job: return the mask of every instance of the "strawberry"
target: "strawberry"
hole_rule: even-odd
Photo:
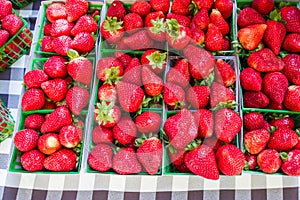
[[[180,15],[189,15],[190,13],[189,7],[190,3],[190,0],[175,0],[172,2],[171,11],[172,13]]]
[[[298,136],[296,132],[289,128],[284,126],[280,126],[282,127],[278,127],[278,129],[273,132],[268,143],[268,148],[277,150],[278,151],[288,151],[292,149],[298,142]]]
[[[223,39],[223,43],[222,48],[221,50],[224,51],[229,51],[231,49],[231,45],[230,42],[228,38],[224,37]]]
[[[212,149],[215,153],[218,149],[219,148],[224,145],[222,141],[217,139],[215,136],[211,136],[213,137],[206,138],[204,139],[202,144],[206,145],[211,148],[212,148]]]
[[[229,26],[225,19],[223,17],[221,13],[221,12],[216,9],[212,9],[212,12],[210,14],[210,22],[215,25],[219,29],[223,36],[224,36],[229,33]]]
[[[181,172],[189,172],[189,170],[185,164],[184,162],[184,158],[187,152],[184,150],[179,150],[175,149],[177,150],[173,152],[174,151],[169,150],[169,153],[170,161],[174,166],[176,169],[177,170]]]
[[[67,56],[67,52],[71,49],[71,43],[73,42],[71,37],[67,36],[61,36],[54,38],[52,41],[52,47],[55,52],[63,56]]]
[[[101,85],[98,90],[98,97],[99,101],[113,102],[115,103],[117,99],[117,93],[115,85],[111,85],[106,83],[106,84]]]
[[[71,112],[76,115],[80,115],[82,110],[88,105],[90,95],[88,90],[77,86],[74,86],[67,91],[66,98],[66,103],[68,106]]]
[[[286,30],[284,25],[281,23],[273,20],[269,20],[266,22],[267,28],[264,33],[263,40],[266,45],[273,51],[275,55],[278,55],[280,53],[280,49],[286,34]]]
[[[286,117],[280,118],[276,119],[278,118],[273,119],[270,123],[271,126],[274,126],[278,128],[283,126],[287,127],[291,129],[294,129],[295,127],[295,123],[293,118],[288,116],[284,116]]]
[[[195,121],[195,119],[193,115],[190,110],[184,109],[183,109],[179,111],[179,112],[172,116],[168,118],[167,119],[164,124],[163,129],[169,138],[170,143],[174,148],[179,149],[183,149],[191,142],[196,138],[198,134],[197,135],[198,126]]]
[[[68,62],[67,67],[67,71],[70,76],[76,81],[84,84],[88,86],[90,86],[91,81],[93,73],[93,65],[91,61],[87,58],[79,56],[80,57],[73,58],[72,60]]]
[[[214,117],[215,125],[214,130],[218,139],[224,141],[222,142],[226,142],[230,143],[233,140],[237,133],[241,130],[242,124],[242,120],[240,116],[234,111],[227,108],[223,108],[215,113],[215,119]]]
[[[168,42],[169,45],[173,48],[177,50],[180,50],[187,46],[189,43],[192,35],[189,27],[185,27],[179,24],[177,20],[175,19],[167,19],[166,22],[167,31],[166,38]]]
[[[25,152],[34,149],[37,145],[38,140],[39,136],[37,131],[30,129],[24,129],[17,132],[14,137],[14,144],[17,149],[22,152]]]
[[[242,28],[246,27],[250,25],[259,24],[265,24],[265,20],[262,15],[252,8],[249,7],[247,8],[242,9],[240,13],[238,14],[237,23],[240,28]]]
[[[41,135],[38,140],[38,143],[37,143],[39,151],[40,151],[44,154],[49,155],[57,151],[61,148],[61,144],[59,140],[58,134],[54,133],[47,133],[42,135]]]
[[[76,161],[77,157],[73,150],[67,149],[62,149],[52,154],[48,157],[45,159],[43,164],[46,169],[50,171],[61,172],[65,172],[73,170],[76,166]]]
[[[299,161],[300,155],[300,150],[296,149],[291,151],[286,155],[285,153],[286,158],[283,159],[283,162],[281,166],[281,170],[286,174],[290,176],[299,176],[300,174],[300,159]]]
[[[50,23],[48,23],[44,25],[44,29],[43,30],[44,36],[51,36],[51,34],[52,24]]]
[[[54,111],[46,116],[46,120],[45,121],[42,125],[40,130],[42,133],[51,132],[57,132],[64,126],[72,124],[72,117],[70,112],[67,107],[63,106],[56,108]]]
[[[281,104],[283,103],[279,104],[273,101],[270,101],[268,108],[270,109],[279,110],[285,110],[284,106]]]
[[[281,59],[277,58],[275,54],[269,49],[268,48],[264,48],[260,50],[250,54],[247,61],[249,67],[251,67],[259,72],[270,72],[281,71],[284,67],[284,63]]]
[[[128,82],[137,85],[142,86],[141,71],[142,73],[142,66],[138,58],[133,58],[128,65],[124,72],[124,74],[122,78],[122,81]]]
[[[184,160],[185,165],[195,174],[203,177],[209,179],[215,180],[219,179],[219,173],[217,165],[215,156],[213,150],[209,147],[205,145],[200,145],[200,146],[196,148],[191,151],[186,153]]]
[[[118,97],[119,102],[124,111],[129,112],[134,112],[138,111],[140,107],[144,97],[144,93],[142,89],[138,86],[133,84],[120,81],[116,86]]]
[[[257,164],[257,156],[255,155],[250,155],[246,154],[245,156],[246,162],[245,166],[245,170],[254,170],[256,168]]]
[[[134,50],[138,50],[152,48],[153,46],[153,42],[149,37],[147,33],[147,30],[141,30],[137,32],[124,39],[124,43],[131,49]]]
[[[244,107],[251,108],[266,108],[269,104],[269,98],[263,93],[259,91],[245,91],[243,95],[243,99]]]
[[[225,19],[229,18],[232,14],[233,6],[233,2],[230,0],[217,0],[214,2],[214,6],[220,11],[222,15]]]
[[[272,149],[265,149],[267,150],[263,150],[257,157],[257,163],[261,170],[264,172],[269,174],[277,172],[279,170],[282,163],[281,158],[280,160],[280,155],[276,150]]]
[[[170,82],[180,86],[180,87],[185,88],[188,86],[190,79],[189,64],[187,59],[177,59],[175,66],[168,71],[166,77],[167,82]]]
[[[46,17],[52,24],[55,20],[60,19],[66,19],[67,17],[66,8],[65,4],[57,2],[55,2],[51,4],[47,7],[46,12]]]
[[[52,37],[51,36],[47,36],[43,38],[41,43],[41,47],[43,52],[54,52],[53,45],[52,41],[53,41]]]
[[[198,125],[198,136],[201,138],[207,138],[212,137],[213,133],[214,121],[213,114],[210,110],[204,109],[199,109],[193,114],[196,122]]]
[[[136,154],[138,159],[142,165],[145,169],[148,174],[153,175],[157,173],[161,165],[162,161],[163,147],[161,142],[158,138],[154,137],[152,137],[145,140],[144,140],[138,148]]]
[[[85,32],[81,32],[76,35],[71,43],[71,48],[83,54],[88,53],[93,50],[94,46],[95,46],[94,43],[95,43],[94,38],[91,34],[92,33]]]
[[[31,150],[29,151],[24,153],[21,157],[21,164],[22,166],[26,171],[33,172],[42,170],[44,168],[43,164],[45,157],[45,155],[37,150]]]
[[[163,53],[160,51],[156,49],[149,49],[144,52],[141,57],[141,64],[144,65],[150,65],[152,69],[156,74],[160,74],[161,73],[165,70],[166,65],[166,61],[167,53]]]
[[[131,13],[135,13],[139,15],[143,18],[147,16],[151,11],[151,4],[150,6],[149,2],[145,1],[135,1],[132,5],[130,9]]]
[[[112,149],[109,145],[105,144],[97,144],[99,145],[95,146],[89,154],[88,157],[88,163],[91,168],[98,171],[103,172],[107,171],[111,168],[112,168],[113,153]]]
[[[16,15],[14,14],[10,14],[6,16],[2,19],[2,23],[1,25],[2,29],[3,29],[9,32],[11,37],[13,36],[22,28],[23,24],[22,20]]]
[[[214,70],[215,62],[215,60],[212,54],[202,48],[197,47],[193,45],[188,45],[183,51],[185,58],[187,58],[190,64],[189,67],[190,73],[192,77],[199,80],[208,77],[210,73]]]
[[[92,134],[92,140],[94,144],[107,143],[113,143],[113,134],[112,129],[100,126],[97,126],[93,129]]]
[[[0,45],[1,47],[4,46],[7,41],[8,41],[9,37],[9,32],[5,30],[0,30]]]
[[[46,81],[41,84],[41,87],[46,95],[50,98],[49,99],[55,102],[58,102],[63,100],[64,99],[65,99],[68,89],[67,85],[65,80],[58,78],[54,79],[51,80],[47,81]]]
[[[210,93],[210,88],[207,86],[194,86],[189,88],[186,94],[186,98],[189,103],[190,103],[193,108],[198,109],[205,108],[207,105],[209,101]]]
[[[1,2],[0,13],[0,20],[1,20],[6,16],[12,13],[12,3],[9,1],[4,0]]]
[[[67,61],[66,59],[60,56],[51,56],[44,64],[44,71],[49,77],[54,78],[65,78],[67,75],[67,64],[66,66]]]
[[[193,28],[195,27],[191,28],[192,35],[191,39],[193,44],[194,42],[196,45],[200,45],[204,43],[205,41],[205,33],[201,30],[197,28]]]
[[[137,31],[142,28],[143,28],[143,20],[138,14],[134,13],[128,13],[130,14],[126,14],[123,20],[123,23],[125,31],[129,34],[131,34]]]
[[[300,12],[299,8],[298,8],[294,6],[287,6],[280,9],[279,12],[281,15],[282,20],[286,21],[285,27],[286,27],[287,32],[297,33],[300,34]]]
[[[48,80],[48,75],[42,70],[35,69],[28,72],[24,75],[24,82],[26,86],[26,87],[30,88],[34,88],[34,87],[38,88],[41,87],[41,84],[46,81]]]
[[[101,101],[99,104],[98,102],[94,111],[94,118],[96,122],[100,125],[104,127],[112,127],[116,125],[120,119],[121,117],[121,112],[118,106],[115,105],[113,101],[109,103],[105,101]]]
[[[152,8],[156,11],[162,11],[163,13],[167,13],[169,11],[170,5],[170,1],[168,0],[150,0],[150,4]]]
[[[264,127],[264,123],[265,123],[264,117],[261,113],[255,112],[251,112],[244,114],[243,120],[244,126],[244,128],[248,130],[249,131],[260,129]]]
[[[215,74],[215,81],[221,84],[224,84],[225,87],[228,87],[234,84],[236,80],[236,75],[234,70],[230,64],[226,63],[227,62],[221,59],[217,59],[216,63]]]
[[[170,82],[166,82],[164,86],[163,96],[164,100],[165,103],[170,106],[174,106],[175,109],[181,108],[185,106],[185,91],[179,86]]]
[[[250,25],[239,30],[238,33],[238,38],[240,42],[244,49],[248,50],[252,50],[256,49],[263,38],[265,30],[267,29],[267,25],[265,24],[253,24],[255,25]]]
[[[97,73],[97,76],[101,81],[106,82],[110,84],[114,83],[119,81],[119,80],[123,74],[123,68],[122,64],[118,59],[111,57],[105,57],[107,58],[102,58],[98,61],[96,75]]]
[[[240,174],[241,174],[245,164],[245,157],[242,151],[232,144],[227,144],[217,149],[216,158],[218,166],[218,167],[222,173],[228,176],[234,176]]]
[[[115,17],[119,20],[123,20],[123,18],[124,18],[126,14],[126,10],[125,10],[124,6],[121,1],[117,0],[114,0],[109,6],[107,10],[106,16],[109,17]]]
[[[284,106],[288,109],[293,111],[300,112],[300,103],[299,105],[300,97],[300,86],[290,85],[292,86],[289,86],[285,96],[284,102]]]
[[[285,63],[285,65],[282,71],[282,72],[291,83],[296,85],[300,85],[300,74],[298,69],[300,68],[300,55],[296,54],[290,54],[288,55],[281,60]]]
[[[286,35],[286,36],[283,43],[282,48],[287,51],[295,53],[299,53],[300,51],[300,34],[298,33],[294,33],[290,34]]]
[[[89,15],[84,15],[80,17],[72,29],[70,33],[73,36],[75,36],[81,32],[95,33],[96,34],[98,28],[98,24],[97,23],[93,17]]]
[[[111,43],[116,43],[124,36],[124,32],[123,21],[117,21],[117,18],[115,17],[112,18],[108,17],[107,19],[102,22],[101,26],[100,31],[105,40]]]
[[[210,19],[208,14],[208,10],[204,8],[201,8],[197,14],[193,17],[192,21],[191,28],[194,27],[203,31],[206,31],[210,22]]]
[[[61,144],[63,146],[67,148],[73,148],[75,147],[81,142],[82,138],[82,129],[79,128],[73,125],[68,125],[61,128],[58,137],[59,137],[59,141]]]
[[[24,94],[22,98],[22,110],[25,111],[37,110],[41,109],[44,105],[45,101],[45,97],[43,91],[40,89],[34,88],[30,88],[32,89],[27,90]]]
[[[252,8],[259,12],[259,13],[263,15],[267,15],[274,9],[275,5],[275,4],[274,0],[253,0],[252,4],[251,5]]]
[[[144,88],[146,94],[150,96],[155,97],[162,93],[163,87],[163,80],[150,69],[150,67],[144,66],[142,68],[142,81]]]
[[[262,79],[261,74],[252,68],[248,67],[248,68],[243,69],[240,74],[240,82],[243,89],[247,90],[256,91],[260,91],[262,88]]]
[[[136,152],[131,148],[123,148],[114,155],[113,160],[113,164],[112,166],[115,172],[116,172],[123,175],[134,174],[141,172],[142,168],[142,167],[138,161],[136,154]]]
[[[115,52],[114,55],[114,57],[118,59],[122,64],[125,69],[126,69],[129,64],[133,58],[129,54],[121,52]]]
[[[146,111],[136,117],[135,122],[136,126],[138,131],[142,133],[152,133],[156,134],[159,130],[161,122],[161,117],[158,113],[151,111]]]
[[[127,116],[122,118],[121,119],[113,128],[113,135],[114,139],[118,140],[119,143],[125,145],[129,144],[135,140],[137,133],[136,127],[134,122],[133,122],[129,116],[127,118]]]
[[[39,130],[40,129],[42,124],[45,120],[45,117],[41,114],[30,114],[32,115],[28,115],[25,119],[24,123],[24,127],[27,129]]]
[[[72,29],[74,26],[74,24],[69,22],[65,19],[58,19],[56,20],[52,23],[52,24],[51,28],[50,33],[52,37],[56,37],[64,35],[65,35],[69,36]]]
[[[213,82],[211,87],[210,100],[210,104],[211,108],[212,108],[216,107],[219,103],[224,102],[226,102],[233,101],[235,98],[233,90],[229,88],[227,88],[222,84],[216,83],[218,82]]]
[[[144,26],[147,27],[147,33],[150,38],[156,41],[163,42],[161,41],[165,41],[165,26],[164,22],[165,20],[165,16],[163,12],[161,11],[157,11],[159,12],[152,12],[148,14],[145,18],[144,22]]]
[[[178,24],[186,27],[190,27],[190,25],[191,21],[189,17],[182,15],[172,13],[168,13],[167,15],[167,19],[174,19],[178,21]]]
[[[246,133],[244,136],[244,144],[246,151],[247,151],[251,154],[258,154],[263,150],[264,150],[267,145],[270,138],[270,134],[267,130],[263,129],[257,129]]]
[[[43,107],[41,108],[44,109],[49,109],[47,110],[51,109],[51,110],[56,108],[56,104],[53,102],[51,102],[45,101],[45,103]]]
[[[88,1],[86,0],[66,0],[66,4],[65,5],[66,7],[67,19],[69,22],[73,22],[77,20],[83,15],[87,13],[88,9]]]

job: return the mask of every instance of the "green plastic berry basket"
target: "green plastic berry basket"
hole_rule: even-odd
[[[11,0],[12,3],[20,8],[24,8],[25,7],[31,3],[35,1],[36,0]]]
[[[6,139],[10,137],[13,133],[14,129],[15,121],[10,112],[7,108],[1,98],[0,101],[0,143],[2,142]]]
[[[20,58],[24,55],[28,53],[30,50],[31,45],[32,41],[32,33],[31,33],[26,21],[20,16],[17,13],[13,8],[13,13],[15,14],[22,20],[23,24],[22,28],[1,47],[0,48],[0,72],[4,71],[6,70]]]
[[[41,11],[42,9],[42,15],[40,15],[41,19],[40,20],[40,24],[38,32],[37,41],[34,50],[35,53],[38,54],[45,56],[60,55],[54,52],[44,52],[42,49],[42,45],[41,47],[42,40],[44,37],[44,28],[45,24],[50,23],[47,19],[46,15],[46,11],[49,5],[54,2],[63,2],[61,1],[45,1],[47,2],[42,2]],[[102,13],[103,2],[89,2],[89,5],[88,14],[91,14],[97,10],[99,10],[100,13]],[[95,34],[96,41],[95,42],[95,47],[92,51],[88,53],[89,56],[94,55],[96,54],[97,42],[99,34],[100,21],[102,21],[99,18],[98,23],[98,28],[96,33]]]

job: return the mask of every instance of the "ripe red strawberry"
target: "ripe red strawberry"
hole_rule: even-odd
[[[219,104],[219,103],[223,102],[227,102],[235,100],[235,98],[233,90],[229,88],[227,88],[222,84],[216,83],[218,82],[213,82],[211,87],[210,100],[210,104],[211,108],[213,108]]]
[[[272,20],[268,20],[266,23],[267,27],[264,33],[263,40],[266,45],[273,51],[275,55],[278,55],[280,53],[280,49],[283,42],[286,34],[286,30],[284,25],[282,23]]]
[[[170,117],[165,121],[164,126],[163,128],[169,138],[170,143],[174,148],[179,149],[183,149],[193,140],[198,136],[197,129],[198,131],[198,126],[195,121],[193,114],[189,110],[185,109],[182,109],[181,111]]]
[[[191,40],[193,40],[190,42],[197,44],[195,45],[200,45],[204,43],[205,41],[205,33],[201,30],[197,28],[193,28],[195,27],[191,28],[192,36]]]
[[[112,129],[110,128],[108,128],[100,126],[97,126],[93,129],[92,134],[92,140],[94,144],[106,143],[110,144],[108,143],[113,143],[113,136]]]
[[[260,129],[264,127],[265,122],[264,117],[261,113],[255,112],[250,112],[243,115],[245,116],[243,118],[244,128],[248,130],[249,131]]]
[[[168,0],[150,0],[150,4],[152,8],[156,11],[162,11],[163,13],[167,13],[169,11],[170,5],[170,1]]]
[[[27,129],[31,129],[38,130],[40,129],[42,124],[45,121],[45,117],[41,114],[30,114],[32,115],[28,115],[25,119],[24,123],[24,127]]]
[[[106,82],[110,84],[117,82],[121,77],[123,74],[123,68],[122,64],[118,59],[111,57],[105,57],[107,58],[102,58],[98,61],[96,75],[97,73],[97,76],[101,81]]]
[[[151,70],[150,66],[143,66],[142,69],[142,81],[144,88],[146,94],[150,96],[155,97],[162,93],[163,87],[163,80]]]
[[[164,13],[161,11],[157,11],[159,12],[152,12],[148,14],[145,18],[144,23],[144,27],[147,27],[147,33],[150,38],[156,41],[163,42],[161,41],[165,41],[165,24],[164,26],[165,17]]]
[[[117,0],[115,0],[109,5],[106,15],[108,17],[117,17],[118,20],[123,20],[123,18],[124,18],[126,14],[126,10],[125,10],[124,6],[121,1]]]
[[[300,52],[300,34],[298,33],[294,33],[290,34],[286,35],[286,36],[283,43],[282,48],[287,51],[291,52],[298,53]]]
[[[2,21],[1,28],[9,32],[11,37],[13,36],[22,28],[23,24],[22,20],[16,15],[14,14],[10,14],[6,16],[2,19]]]
[[[68,125],[61,128],[58,137],[59,137],[59,141],[61,144],[63,146],[67,148],[73,148],[75,147],[81,142],[82,138],[82,129],[79,128],[73,125]]]
[[[184,161],[185,154],[188,153],[184,150],[177,150],[177,148],[174,152],[170,150],[169,151],[170,162],[173,164],[176,169],[177,170],[181,172],[189,172],[189,170],[185,164]]]
[[[66,4],[65,5],[66,7],[67,19],[69,22],[73,22],[77,20],[83,15],[87,13],[88,9],[88,1],[86,0],[66,0]]]
[[[66,62],[68,61],[64,58],[60,56],[51,56],[44,64],[44,71],[49,77],[54,78],[65,78],[67,75],[67,67]]]
[[[138,58],[133,58],[128,65],[124,72],[124,74],[122,78],[122,81],[128,82],[139,86],[142,86],[142,77],[141,79],[142,66]]]
[[[116,86],[118,97],[119,102],[124,111],[129,112],[134,112],[138,111],[140,107],[144,97],[144,93],[142,89],[139,86],[121,81]]]
[[[84,15],[80,17],[72,29],[70,33],[73,36],[75,36],[81,32],[96,33],[98,26],[97,22],[96,22],[92,16],[88,15]]]
[[[151,4],[150,6],[149,2],[145,1],[135,1],[132,5],[130,9],[131,13],[135,13],[139,15],[143,18],[147,16],[151,11]]]
[[[245,8],[238,14],[237,23],[240,28],[242,28],[246,27],[250,25],[259,24],[265,24],[265,21],[262,15],[252,8],[248,7],[249,8]]]
[[[41,87],[41,84],[46,81],[48,80],[48,75],[42,70],[41,70],[35,69],[37,70],[32,70],[28,72],[24,75],[24,82],[26,86],[26,87],[31,88],[37,88]]]
[[[66,103],[68,106],[71,112],[76,115],[80,115],[82,110],[88,105],[90,95],[88,90],[77,86],[74,86],[67,91],[66,98]]]
[[[126,116],[122,118],[121,119],[113,128],[113,133],[114,139],[118,140],[118,141],[120,144],[127,145],[134,141],[137,135],[137,132],[135,124],[129,116]]]
[[[255,155],[250,155],[246,154],[245,157],[246,159],[245,170],[255,170],[255,169],[257,165],[257,156]]]
[[[101,85],[98,90],[98,98],[100,102],[103,101],[109,102],[113,102],[115,103],[117,99],[117,93],[115,85],[111,85],[106,83],[106,84]]]
[[[177,59],[175,66],[168,71],[166,77],[167,82],[170,82],[178,85],[183,88],[185,88],[188,86],[190,79],[189,64],[187,59]]]
[[[282,163],[280,156],[280,155],[276,150],[272,149],[265,149],[267,150],[263,150],[257,157],[257,163],[261,170],[266,173],[270,173],[269,174],[277,172],[279,170]]]
[[[77,156],[76,156],[75,152],[69,149],[62,149],[52,154],[44,160],[44,164],[43,164],[46,169],[50,171],[63,172],[71,171],[71,170],[75,169]]]
[[[101,101],[99,104],[98,102],[94,111],[94,118],[96,122],[100,125],[104,127],[112,127],[116,125],[120,119],[121,117],[121,112],[118,106],[115,105],[113,101],[109,103],[105,101]]]
[[[21,164],[22,166],[26,171],[33,172],[42,170],[44,168],[43,164],[45,157],[46,156],[37,150],[31,150],[29,151],[24,153],[21,157]]]
[[[215,156],[213,150],[209,147],[205,145],[200,145],[200,146],[196,148],[191,151],[186,153],[184,160],[184,161],[186,165],[189,169],[191,171],[195,174],[203,177],[209,179],[215,180],[219,179],[219,173],[217,165]]]
[[[298,8],[294,6],[288,6],[281,8],[279,11],[281,15],[282,20],[286,21],[285,27],[288,32],[297,33],[299,34],[300,32],[300,12],[299,8]]]
[[[56,108],[53,112],[47,115],[46,118],[45,122],[42,124],[40,132],[41,131],[42,133],[51,132],[57,132],[64,126],[72,124],[72,117],[70,112],[67,107],[63,106]]]
[[[284,106],[281,104],[283,103],[279,104],[273,101],[270,101],[268,108],[270,109],[279,110],[285,110]]]
[[[223,17],[221,13],[221,12],[216,9],[212,9],[212,12],[210,14],[210,23],[214,24],[219,29],[223,36],[224,36],[229,33],[229,26],[225,19]]]
[[[205,138],[204,139],[202,144],[206,145],[211,148],[212,148],[213,151],[216,152],[218,148],[219,148],[225,144],[220,140],[218,140],[215,136],[211,136],[213,137]]]
[[[300,150],[296,149],[291,151],[290,151],[283,160],[283,162],[281,166],[281,170],[286,174],[290,176],[299,176],[300,174],[300,159]]]
[[[124,32],[123,21],[117,21],[117,18],[115,17],[112,18],[108,17],[107,19],[102,22],[101,26],[100,31],[105,40],[111,43],[116,43],[124,36]]]
[[[185,27],[179,24],[177,20],[175,19],[167,19],[166,22],[167,31],[166,36],[168,43],[171,47],[175,49],[180,50],[187,46],[189,43],[192,35],[189,27]]]
[[[136,154],[138,159],[142,165],[145,169],[148,174],[152,175],[156,174],[159,170],[161,166],[162,161],[163,147],[161,142],[158,138],[154,137],[151,137],[151,138],[144,140],[138,148]]]
[[[52,24],[55,20],[60,19],[66,19],[67,17],[66,9],[65,4],[57,2],[55,2],[51,4],[47,7],[46,12],[46,16],[49,22],[50,21]]]
[[[198,136],[201,138],[207,138],[212,137],[213,133],[214,121],[213,113],[209,110],[205,109],[199,109],[193,114],[196,122],[198,126]]]
[[[217,9],[221,12],[222,16],[226,19],[230,17],[232,13],[233,7],[233,2],[230,0],[216,0],[214,3],[214,5],[216,8]]]
[[[262,87],[262,79],[261,74],[252,68],[248,67],[248,68],[243,69],[240,74],[240,82],[243,89],[247,90],[256,91],[260,91]]]
[[[184,56],[188,59],[190,65],[189,66],[190,73],[193,78],[200,80],[205,78],[209,76],[209,75],[214,69],[215,63],[215,59],[211,53],[207,51],[202,48],[197,47],[193,45],[188,45],[183,51]]]
[[[50,23],[48,23],[44,25],[44,29],[43,30],[44,36],[50,36],[51,34],[52,24]]]
[[[197,14],[193,17],[191,27],[194,27],[203,31],[206,31],[210,22],[210,19],[208,14],[208,10],[204,8],[201,8]]]
[[[267,15],[274,9],[275,5],[275,4],[274,0],[253,0],[252,4],[251,5],[252,8],[259,12],[259,13],[263,15]]]
[[[141,172],[142,168],[142,167],[138,161],[136,154],[136,152],[131,148],[123,148],[114,155],[113,160],[113,164],[112,166],[115,172],[116,172],[123,175],[134,174]]]
[[[47,110],[51,109],[51,110],[56,108],[56,104],[53,102],[51,102],[45,101],[45,103],[43,107],[41,108],[44,109],[49,109]]]
[[[61,144],[59,140],[58,134],[54,133],[48,133],[44,134],[39,137],[37,145],[38,145],[38,149],[44,154],[49,155],[57,151],[61,148]]]
[[[259,44],[262,40],[264,35],[265,30],[267,29],[267,25],[265,24],[255,24],[243,28],[238,31],[238,38],[240,42],[244,49],[249,50],[253,50],[257,48]]]
[[[217,59],[216,63],[215,74],[215,81],[219,83],[224,84],[225,87],[228,87],[234,84],[236,80],[236,75],[234,70],[230,64],[226,63],[227,62],[221,59]]]
[[[41,47],[43,52],[54,52],[53,45],[52,41],[53,41],[52,37],[51,36],[47,36],[42,39]]]
[[[9,1],[3,0],[2,2],[1,0],[0,15],[0,20],[1,20],[6,16],[12,13],[12,3]]]
[[[114,55],[114,57],[118,59],[122,64],[124,68],[125,70],[129,64],[133,58],[132,59],[131,55],[128,54],[123,52],[115,52]]]
[[[138,14],[134,13],[128,13],[130,14],[126,14],[123,20],[123,23],[125,31],[129,34],[131,34],[137,31],[142,28],[143,28],[143,20]]]
[[[244,91],[243,97],[244,103],[244,107],[251,108],[266,108],[269,104],[269,98],[263,93],[259,91],[246,91],[245,93]]]
[[[225,37],[223,39],[224,43],[223,43],[221,51],[222,50],[223,51],[227,51],[231,49],[231,45],[229,39]]]
[[[206,8],[208,10],[210,10],[212,6],[214,1],[212,0],[203,0],[205,1],[201,0],[195,0],[191,3],[197,4],[195,5],[199,8],[197,9]]]
[[[79,57],[74,58],[70,61],[68,62],[67,67],[67,71],[70,76],[76,81],[84,84],[88,86],[89,87],[90,85],[93,73],[93,65],[91,61],[87,58],[79,56]]]
[[[163,97],[166,104],[170,106],[173,106],[175,109],[182,108],[185,106],[185,91],[179,86],[170,82],[166,82],[164,86]]]
[[[38,132],[34,130],[30,129],[24,129],[22,130],[17,132],[14,137],[14,144],[17,149],[22,152],[25,152],[34,149],[37,145],[38,140],[39,136]]]
[[[270,134],[267,130],[263,129],[257,129],[246,133],[244,136],[244,144],[246,151],[247,151],[251,154],[259,154],[267,145],[270,138]]]
[[[52,37],[56,37],[60,36],[65,35],[69,36],[71,31],[74,26],[74,24],[69,22],[65,19],[58,19],[56,20],[52,23],[52,24],[51,28],[50,33]]]
[[[63,56],[67,56],[67,52],[71,49],[72,38],[68,36],[61,36],[54,38],[52,41],[52,47],[55,52]]]
[[[284,62],[275,55],[271,50],[267,48],[264,48],[260,50],[250,54],[247,61],[248,65],[248,66],[253,68],[259,72],[268,72],[281,71],[284,67]]]
[[[41,87],[46,95],[50,98],[49,99],[55,102],[58,102],[63,100],[64,99],[65,99],[68,89],[68,87],[65,80],[63,79],[58,78],[54,79],[51,80],[47,81],[46,81],[41,84]]]
[[[0,45],[1,47],[5,45],[4,44],[8,41],[9,37],[9,32],[5,30],[0,30]]]
[[[293,111],[300,112],[300,86],[292,85],[293,86],[289,86],[285,96],[284,102],[284,106],[288,109]]]
[[[207,105],[209,101],[210,93],[210,88],[207,86],[194,86],[189,88],[186,94],[186,98],[189,103],[190,103],[193,108],[198,109],[205,108]]]
[[[88,163],[91,168],[98,171],[103,172],[107,171],[111,168],[112,168],[113,153],[112,149],[109,145],[105,144],[97,144],[99,145],[95,146],[89,154],[88,157]]]
[[[81,32],[76,35],[71,43],[71,48],[83,54],[88,53],[93,50],[94,46],[95,46],[94,43],[95,43],[94,38],[91,34],[92,33],[85,32]]]
[[[242,151],[232,144],[227,144],[217,149],[216,158],[218,166],[218,167],[222,173],[228,176],[234,176],[242,173],[242,171],[245,165],[245,157]]]
[[[190,25],[191,21],[189,17],[182,15],[172,13],[168,13],[167,15],[167,19],[173,19],[177,20],[178,24],[186,27],[190,27]]]
[[[144,52],[141,57],[141,64],[144,65],[150,65],[152,69],[156,74],[160,74],[161,73],[165,70],[166,65],[166,61],[167,53],[163,53],[160,51],[156,49],[149,49]]]
[[[25,111],[37,110],[41,109],[44,105],[45,101],[45,97],[43,91],[40,89],[34,88],[30,88],[32,89],[27,90],[24,94],[22,98],[22,110]]]
[[[152,48],[153,46],[153,42],[149,37],[147,33],[147,30],[141,30],[133,34],[128,37],[124,38],[124,42],[130,49],[134,50],[138,50]]]
[[[136,126],[138,131],[142,133],[152,133],[156,134],[159,130],[161,122],[161,117],[158,113],[151,111],[146,111],[136,117],[135,122]]]
[[[287,127],[281,126],[282,127],[278,127],[278,129],[273,132],[268,143],[268,148],[277,150],[278,151],[288,151],[292,149],[298,142],[298,136],[296,132],[291,129]]]
[[[278,128],[279,127],[285,126],[291,129],[294,129],[295,127],[295,123],[293,118],[288,116],[285,116],[285,117],[277,119],[276,118],[271,121],[270,124],[272,126],[274,126]]]
[[[296,85],[300,85],[300,74],[298,69],[300,68],[300,55],[296,54],[290,54],[288,55],[281,60],[285,63],[285,65],[282,71],[282,72],[291,83]]]
[[[172,2],[171,11],[172,13],[180,15],[189,15],[190,13],[189,7],[190,3],[190,0],[175,0]]]
[[[223,108],[215,113],[215,117],[214,119],[215,125],[214,130],[218,139],[224,141],[222,142],[226,142],[230,143],[233,140],[237,133],[241,130],[242,124],[242,120],[240,116],[234,111],[227,108]]]

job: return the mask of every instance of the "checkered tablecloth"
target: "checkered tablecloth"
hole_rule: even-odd
[[[64,199],[68,200],[73,199],[112,199],[126,199],[130,200],[135,199],[176,199],[180,200],[187,199],[227,199],[245,200],[252,199],[258,200],[262,199],[275,200],[280,199],[295,200],[300,198],[299,194],[300,190],[298,177],[291,177],[276,175],[266,175],[244,174],[240,176],[232,177],[227,177],[223,176],[217,181],[213,181],[195,176],[130,176],[91,174],[83,172],[77,175],[61,175],[31,174],[11,173],[7,171],[9,160],[12,139],[10,138],[0,144],[0,199],[10,200],[15,199],[25,200],[26,199]],[[24,71],[28,60],[28,56],[24,56],[8,70],[0,74],[0,96],[7,105],[15,119],[17,118],[18,105]],[[36,18],[41,1],[37,1],[18,12],[29,22],[32,31],[34,28]]]

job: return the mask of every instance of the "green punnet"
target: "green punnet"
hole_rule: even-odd
[[[15,121],[14,120],[9,111],[4,104],[0,98],[0,143],[4,141],[4,140],[8,138],[13,134]]]

